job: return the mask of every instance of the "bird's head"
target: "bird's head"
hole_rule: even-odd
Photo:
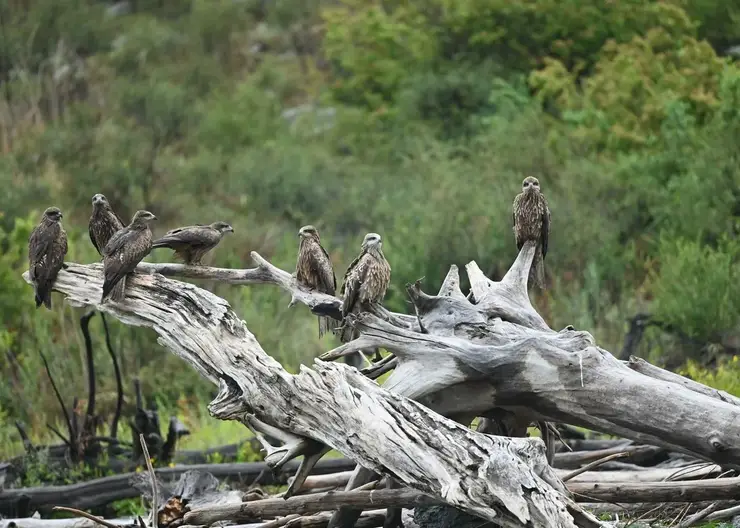
[[[319,234],[316,228],[312,225],[307,225],[302,227],[301,227],[298,234],[301,239],[314,238],[319,240]]]
[[[134,215],[132,221],[132,225],[143,226],[148,225],[152,221],[158,218],[152,213],[148,211],[144,210],[138,210]]]
[[[92,204],[94,208],[98,208],[101,207],[105,208],[109,207],[109,203],[105,196],[103,194],[97,193],[92,198]]]
[[[382,245],[382,241],[380,235],[376,233],[369,233],[365,235],[363,240],[362,247],[363,250],[374,249],[381,249]]]
[[[46,209],[43,214],[43,219],[53,222],[59,222],[63,217],[61,210],[57,207],[53,206]]]
[[[523,180],[522,187],[522,191],[526,193],[531,192],[540,192],[540,184],[537,178],[532,176],[528,176]]]
[[[225,222],[221,221],[218,221],[210,225],[212,228],[223,234],[223,233],[232,232],[233,234],[233,227],[229,224]]]

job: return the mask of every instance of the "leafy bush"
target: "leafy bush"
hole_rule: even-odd
[[[670,104],[680,100],[690,106],[692,115],[700,122],[708,120],[718,105],[718,90],[725,63],[706,42],[700,42],[688,36],[678,42],[673,35],[661,28],[650,29],[645,36],[637,36],[627,43],[608,42],[603,49],[593,75],[586,79],[582,95],[576,92],[576,72],[570,73],[560,61],[551,60],[544,69],[531,73],[532,85],[544,100],[552,99],[581,130],[580,134],[593,140],[596,144],[618,149],[626,149],[649,145],[659,133]]]
[[[734,328],[740,317],[740,283],[737,279],[740,268],[738,261],[740,254],[740,243],[734,240],[723,239],[716,249],[691,241],[666,239],[661,242],[659,250],[660,272],[654,277],[653,290],[655,297],[653,312],[660,320],[676,326],[689,336],[708,342],[718,338],[720,332],[729,328]]]

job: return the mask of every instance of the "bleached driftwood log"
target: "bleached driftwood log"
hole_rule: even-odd
[[[740,467],[740,410],[733,397],[633,358],[631,367],[597,346],[589,333],[568,327],[558,332],[551,330],[530,304],[525,283],[535,248],[527,243],[501,282],[490,281],[473,261],[466,266],[474,304],[460,291],[458,269],[453,265],[437,296],[425,294],[418,283],[407,287],[418,318],[392,313],[388,319],[364,313],[353,322],[363,335],[321,357],[330,360],[365,348],[380,347],[396,354],[397,365],[384,386],[395,392],[420,401],[446,415],[482,415],[496,407],[533,417],[577,425],[690,454],[719,463]],[[291,294],[291,305],[301,302],[315,314],[339,317],[340,299],[305,289],[289,273],[275,267],[253,252],[258,268],[242,270],[191,267],[174,264],[141,264],[141,269],[166,275],[224,281],[235,284],[275,284]]]
[[[465,266],[471,285],[470,299],[461,292],[457,266],[452,266],[437,296],[425,294],[418,283],[406,287],[417,314],[416,320],[399,314],[364,314],[353,322],[361,333],[360,338],[322,356],[327,361],[362,349],[380,347],[392,352],[394,369],[384,386],[465,424],[475,416],[500,417],[500,410],[508,411],[518,427],[531,421],[548,420],[576,425],[683,452],[726,465],[740,468],[740,413],[732,397],[645,363],[627,365],[596,345],[591,334],[568,327],[554,332],[530,304],[526,282],[534,251],[532,244],[525,244],[512,267],[500,282],[488,280],[474,261]],[[314,314],[336,316],[342,301],[304,289],[289,275],[253,253],[258,268],[247,270],[200,270],[174,265],[149,265],[150,269],[167,275],[224,280],[237,284],[275,284],[290,293],[292,305],[299,301],[309,307]],[[352,489],[369,481],[373,473],[359,466],[346,489]],[[350,517],[336,517],[331,524],[338,527]]]
[[[318,362],[313,370],[304,368],[298,376],[290,376],[265,353],[225,301],[191,285],[167,280],[162,275],[224,281],[234,284],[274,284],[291,293],[291,304],[304,303],[313,313],[338,318],[341,300],[305,289],[292,276],[253,253],[257,268],[244,270],[199,268],[170,264],[142,264],[130,285],[126,302],[97,306],[129,324],[150,326],[160,334],[160,342],[195,366],[203,375],[220,384],[221,392],[210,408],[213,415],[241,420],[257,431],[286,441],[282,448],[268,448],[268,461],[278,467],[293,457],[307,455],[293,486],[293,492],[305,478],[308,469],[331,446],[361,463],[347,487],[351,489],[367,482],[375,472],[387,474],[406,485],[475,514],[513,526],[528,521],[533,526],[546,516],[564,525],[574,522],[562,507],[566,504],[581,523],[592,523],[559,494],[565,490],[549,469],[543,469],[539,441],[477,435],[399,396],[410,398],[463,424],[480,415],[501,423],[502,412],[517,430],[531,421],[548,420],[574,424],[687,453],[722,464],[740,467],[740,409],[708,388],[699,390],[658,371],[639,373],[597,346],[589,333],[568,327],[558,332],[550,329],[528,300],[526,282],[535,247],[527,243],[501,282],[489,281],[473,261],[466,267],[471,285],[470,301],[460,290],[457,267],[453,265],[437,296],[425,294],[418,283],[407,287],[417,317],[391,313],[379,308],[349,320],[361,333],[360,337],[321,357],[329,360],[363,349],[382,347],[396,355],[387,363],[395,368],[384,386],[393,392],[388,394],[350,369]],[[72,303],[97,305],[100,289],[100,265],[72,265],[60,274],[55,289],[66,295]],[[498,479],[484,473],[495,465]],[[534,483],[535,494],[521,492]],[[389,449],[396,440],[403,448]],[[378,437],[385,437],[384,445],[378,445]],[[443,433],[428,433],[438,427]]]
[[[487,520],[494,521],[505,527],[550,527],[599,526],[599,522],[575,504],[545,461],[543,443],[538,439],[495,437],[476,433],[400,395],[384,390],[349,366],[317,361],[313,370],[303,367],[298,375],[290,375],[265,352],[225,300],[190,284],[170,280],[159,274],[136,274],[127,284],[127,297],[123,303],[99,303],[102,281],[101,264],[83,265],[69,263],[56,280],[55,290],[64,294],[73,306],[92,305],[130,325],[152,327],[159,335],[159,342],[195,367],[202,375],[219,385],[220,392],[208,408],[215,417],[238,420],[270,435],[281,429],[288,442],[282,449],[282,462],[301,454],[322,452],[324,445],[332,447],[372,471],[386,475],[411,488]]]

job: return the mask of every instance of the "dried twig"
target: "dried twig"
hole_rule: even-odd
[[[705,508],[691,516],[683,520],[682,522],[675,526],[675,528],[689,528],[694,525],[702,521],[709,515],[714,512],[719,508],[719,502],[714,502]]]
[[[617,453],[607,456],[592,462],[568,474],[560,479],[565,482],[583,473],[601,465],[614,459],[621,458],[626,456],[630,453],[626,451],[625,452]]]
[[[53,511],[63,511],[71,513],[90,520],[99,524],[107,528],[123,528],[120,526],[109,522],[103,519],[78,509],[59,506],[53,507]]]
[[[151,505],[152,517],[152,528],[158,528],[158,505],[159,501],[156,477],[152,464],[148,449],[143,434],[139,434],[140,443],[144,454],[147,467],[150,476],[152,491],[152,501]]]
[[[84,340],[85,345],[87,369],[88,381],[88,401],[86,414],[83,418],[82,433],[86,435],[90,435],[94,434],[94,421],[96,398],[96,389],[93,348],[89,328],[90,319],[95,315],[96,311],[92,308],[80,318],[80,325]]]
[[[75,435],[70,415],[65,405],[61,395],[52,376],[48,362],[43,352],[39,351],[43,363],[48,377],[52,386],[52,388],[61,407],[68,429],[70,436],[70,441],[73,441]],[[68,444],[70,448],[72,448],[71,444]]]
[[[117,396],[116,407],[110,428],[110,436],[113,438],[117,438],[117,431],[118,423],[121,417],[124,399],[122,376],[120,366],[116,355],[112,346],[109,329],[105,314],[102,312],[100,313],[104,331],[106,347],[112,360],[116,382],[117,392]]]

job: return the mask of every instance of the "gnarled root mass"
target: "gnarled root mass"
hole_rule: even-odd
[[[740,466],[740,407],[705,386],[677,382],[684,379],[656,368],[632,368],[596,346],[590,334],[570,328],[552,331],[528,300],[526,282],[535,247],[526,243],[514,264],[499,283],[487,279],[473,261],[466,267],[472,288],[468,299],[460,290],[457,266],[452,267],[437,296],[424,293],[418,283],[407,287],[416,316],[392,313],[380,308],[345,322],[358,328],[361,337],[321,356],[325,361],[364,349],[382,347],[394,355],[366,372],[375,376],[380,369],[394,370],[382,388],[350,366],[320,361],[292,376],[266,353],[226,301],[196,286],[166,278],[172,276],[224,281],[234,284],[275,284],[291,294],[291,304],[304,303],[315,314],[339,318],[341,300],[303,288],[289,273],[274,267],[255,253],[256,269],[234,270],[167,264],[142,264],[127,285],[126,300],[99,305],[102,266],[70,264],[59,276],[55,286],[73,305],[92,305],[128,324],[154,328],[161,344],[187,361],[203,375],[220,386],[220,393],[208,408],[215,417],[238,420],[258,432],[268,453],[267,463],[278,469],[290,459],[305,455],[287,496],[299,489],[313,465],[331,447],[359,463],[346,488],[358,488],[379,474],[439,501],[508,527],[597,526],[600,522],[580,509],[547,463],[542,440],[485,435],[466,427],[475,416],[487,417],[503,431],[521,428],[534,421],[553,421],[574,424],[687,453],[724,465]],[[360,514],[343,508],[329,524],[337,526],[343,516]],[[283,446],[271,446],[264,437],[281,439]]]

